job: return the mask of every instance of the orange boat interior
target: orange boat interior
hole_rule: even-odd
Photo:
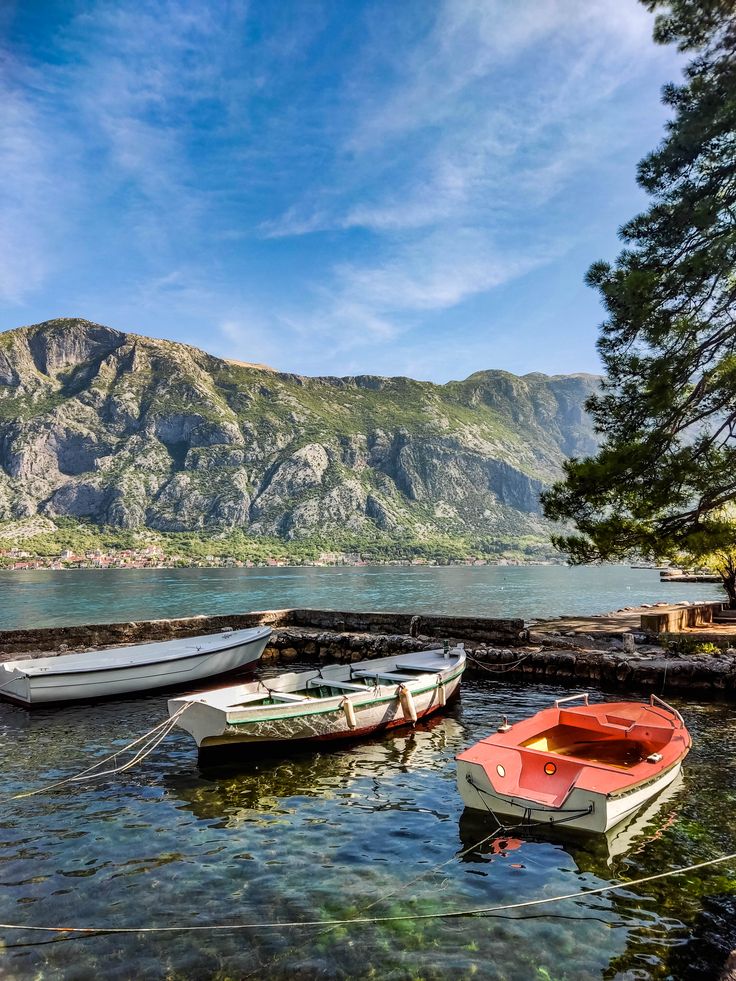
[[[560,710],[558,724],[523,741],[521,746],[543,752],[626,769],[637,765],[652,754],[660,751],[673,737],[673,729],[670,723],[659,725],[650,712],[641,713],[633,718],[604,712],[589,712],[584,714],[573,710]]]

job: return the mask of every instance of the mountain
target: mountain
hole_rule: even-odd
[[[250,535],[296,539],[316,535],[342,541],[348,536],[420,539],[437,535],[461,536],[471,540],[547,539],[548,529],[537,502],[540,490],[559,475],[564,458],[593,452],[597,443],[583,404],[598,383],[592,374],[515,376],[504,371],[480,371],[463,380],[440,385],[401,377],[304,377],[246,363],[220,359],[184,344],[125,333],[79,319],[59,319],[0,333],[0,521],[35,516],[80,518],[121,529],[148,528],[166,532],[198,530],[214,534],[238,528]]]

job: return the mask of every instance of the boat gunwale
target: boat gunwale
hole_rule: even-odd
[[[564,755],[564,759],[581,765],[587,769],[598,769],[619,774],[632,773],[636,767],[646,762],[646,758],[627,768],[614,764],[608,764],[597,761],[592,761],[575,755]],[[484,744],[494,748],[520,752],[524,754],[528,753],[533,755],[546,757],[560,755],[551,750],[539,750],[531,747],[517,746],[510,746],[503,744],[494,743],[483,740]],[[682,759],[690,749],[689,742],[684,753],[677,759]],[[460,758],[464,754],[459,754],[456,758]],[[665,772],[664,769],[657,772]]]
[[[690,744],[688,744],[681,756],[668,765],[655,773],[648,776],[634,783],[629,784],[622,788],[605,793],[606,798],[614,800],[623,798],[632,793],[644,788],[647,784],[652,783],[667,774],[675,767],[681,766],[690,749]]]
[[[467,664],[463,661],[459,668],[454,674],[441,676],[436,672],[434,684],[416,690],[411,685],[425,682],[418,678],[416,682],[400,682],[392,686],[377,686],[372,689],[367,688],[365,695],[370,696],[377,690],[381,693],[362,701],[357,701],[365,696],[360,692],[332,696],[316,699],[303,705],[299,703],[285,703],[281,712],[276,715],[230,720],[228,716],[228,709],[210,705],[200,699],[195,702],[225,714],[225,725],[235,726],[277,721],[330,713],[341,710],[344,701],[349,700],[357,710],[370,707],[374,705],[396,700],[398,688],[405,686],[414,696],[437,690],[440,686],[453,681],[461,676]],[[257,713],[266,709],[272,710],[273,706],[252,706],[241,711]],[[317,701],[320,706],[310,711],[302,709],[308,709]],[[391,694],[382,694],[387,690],[391,690]],[[325,707],[325,702],[334,703]]]

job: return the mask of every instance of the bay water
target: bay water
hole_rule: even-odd
[[[725,917],[736,895],[736,868],[724,865],[615,892],[469,918],[396,919],[336,924],[331,921],[430,914],[509,905],[645,876],[736,851],[736,715],[730,706],[685,696],[671,699],[685,716],[694,740],[682,782],[635,822],[608,838],[545,834],[522,827],[499,829],[488,815],[464,813],[455,785],[454,755],[495,728],[504,713],[514,722],[577,690],[488,678],[464,680],[462,695],[444,714],[416,727],[342,748],[262,759],[244,757],[215,768],[202,769],[189,735],[176,729],[139,767],[95,781],[15,800],[13,796],[73,774],[137,737],[166,716],[165,695],[32,712],[0,704],[0,923],[0,976],[9,978],[128,979],[242,978],[547,979],[715,977],[730,941]],[[1,579],[3,627],[119,620],[300,605],[531,616],[600,611],[644,601],[712,595],[716,588],[660,585],[655,572],[619,570],[452,568],[209,570],[5,574]],[[96,927],[92,935],[31,933],[31,925]],[[174,933],[109,934],[106,927],[175,927]],[[189,926],[248,927],[190,932]]]
[[[451,566],[443,567],[380,566],[374,567],[309,567],[238,569],[200,569],[92,570],[0,572],[0,629],[182,617],[200,614],[224,614],[293,607],[341,610],[371,610],[504,617],[538,618],[568,614],[591,614],[644,603],[719,598],[724,595],[719,585],[660,583],[656,570],[637,570],[622,566],[586,567],[548,566]]]

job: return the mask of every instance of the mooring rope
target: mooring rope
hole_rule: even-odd
[[[507,671],[513,670],[534,653],[538,653],[538,650],[530,651],[514,662],[510,664],[505,664],[494,666],[482,662],[466,652],[466,659],[470,661],[477,666],[491,673],[503,673]]]
[[[691,872],[736,860],[736,852],[691,865],[631,880],[554,896],[529,900],[516,903],[439,912],[394,914],[374,917],[361,917],[321,920],[257,922],[241,924],[187,924],[175,926],[133,927],[115,927],[35,926],[0,923],[0,929],[18,931],[87,934],[159,934],[181,932],[216,932],[292,928],[343,926],[389,923],[400,921],[413,921],[476,917],[604,894]]]
[[[123,772],[140,762],[153,752],[172,730],[181,716],[191,705],[186,704],[169,717],[150,730],[118,750],[77,773],[50,784],[4,798],[2,802],[7,802],[31,797],[57,789],[70,784],[84,782],[101,777]],[[118,766],[114,766],[104,770],[98,769],[121,755],[132,750],[135,746],[140,746],[131,759]]]
[[[450,858],[422,872],[391,890],[380,894],[375,900],[362,906],[360,910],[361,915],[383,902],[404,892],[420,880],[436,873],[455,861],[476,850],[495,838],[499,831],[509,831],[498,820],[494,814],[498,826],[479,841],[457,853],[453,854]],[[293,943],[292,945],[264,963],[259,964],[258,968],[243,977],[248,978],[262,976],[264,971],[271,971],[276,965],[289,959],[298,949]],[[315,941],[337,929],[337,925],[332,924],[316,931],[311,940]]]

